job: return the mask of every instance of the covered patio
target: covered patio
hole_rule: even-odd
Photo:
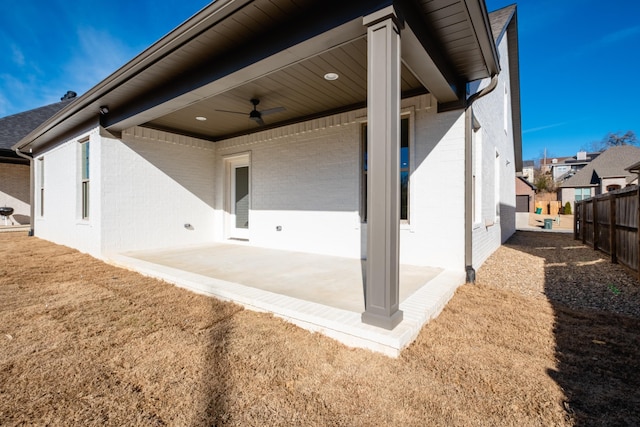
[[[352,347],[365,348],[395,357],[415,339],[424,324],[438,315],[454,293],[456,288],[464,282],[464,274],[431,267],[400,265],[400,308],[404,314],[402,322],[391,331],[362,323],[361,314],[364,309],[364,290],[365,260],[354,259],[254,247],[243,244],[213,243],[187,247],[130,252],[111,255],[108,260],[113,264],[164,280],[192,291],[241,304],[247,309],[270,312],[307,330],[322,333]]]
[[[13,147],[31,153],[38,162],[38,183],[47,182],[47,199],[33,181],[31,194],[41,194],[32,206],[41,212],[34,234],[83,250],[95,256],[190,289],[280,316],[308,329],[321,332],[350,345],[367,348],[395,356],[416,337],[424,322],[437,315],[465,278],[464,269],[472,263],[470,191],[465,186],[471,167],[469,83],[498,77],[499,61],[486,7],[482,0],[420,0],[342,1],[219,0],[212,3],[104,80]],[[347,247],[346,258],[277,251],[273,248],[314,251],[323,244],[325,248]],[[417,255],[408,262],[445,266],[455,271],[401,265],[400,253]],[[89,171],[89,162],[100,165],[90,178],[66,173],[74,161],[82,171]],[[452,213],[434,215],[429,202],[442,199]],[[168,251],[124,252],[136,248],[171,247]],[[441,177],[447,177],[447,191],[441,191]],[[247,240],[248,245],[233,244],[236,239]],[[121,217],[124,206],[131,221]],[[401,222],[407,238],[401,240]]]

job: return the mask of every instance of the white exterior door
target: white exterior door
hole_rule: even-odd
[[[249,153],[244,155],[233,157],[226,160],[227,180],[227,233],[227,238],[242,239],[249,239],[249,217],[251,202],[250,168]]]

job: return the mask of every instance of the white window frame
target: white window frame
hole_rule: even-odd
[[[227,239],[246,241],[250,240],[251,221],[252,211],[252,174],[251,153],[250,151],[224,157],[225,173],[225,235]],[[235,216],[233,199],[235,198],[235,170],[241,167],[248,167],[248,192],[248,221],[249,225],[247,229],[241,228],[237,228],[235,224]]]
[[[44,176],[45,166],[44,157],[40,157],[38,160],[38,185],[39,191],[38,193],[39,217],[44,217],[44,206],[45,184],[45,180]]]
[[[78,141],[79,145],[79,212],[80,219],[87,222],[90,218],[90,170],[91,166],[90,157],[90,138],[85,138]]]
[[[408,143],[409,163],[407,169],[409,176],[407,195],[407,219],[400,219],[401,228],[408,228],[411,222],[412,212],[412,206],[415,206],[413,196],[416,192],[415,187],[415,183],[411,176],[415,170],[415,155],[414,151],[415,143],[415,114],[413,108],[402,109],[400,116],[400,122],[406,118],[408,121]],[[365,163],[364,153],[369,150],[365,150],[367,142],[367,121],[362,121],[360,125],[360,176],[361,180],[360,193],[360,219],[363,224],[367,223],[366,217],[367,207],[366,209],[367,197],[367,172],[364,167]],[[402,165],[399,165],[399,173],[403,170]]]
[[[482,130],[479,124],[478,125],[474,125],[472,133],[473,154],[474,158],[473,165],[473,206],[472,204],[473,212],[473,220],[474,224],[478,224],[482,222],[482,182],[483,178],[482,169],[482,151],[483,147],[482,142]]]
[[[507,136],[508,134],[508,111],[509,111],[508,107],[509,101],[507,84],[505,81],[503,84],[504,91],[503,106],[503,121],[504,131]]]
[[[498,222],[500,217],[500,201],[501,203],[500,194],[500,169],[501,171],[500,165],[501,157],[499,152],[496,148],[495,152],[494,175],[494,216],[495,222]]]

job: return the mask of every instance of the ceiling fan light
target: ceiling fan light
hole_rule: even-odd
[[[328,81],[333,81],[338,79],[339,77],[338,73],[330,72],[324,75],[324,79]]]

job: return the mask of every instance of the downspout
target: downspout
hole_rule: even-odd
[[[465,261],[466,283],[475,283],[475,271],[473,267],[473,244],[472,239],[473,217],[472,195],[474,190],[473,185],[473,148],[472,144],[473,120],[473,110],[472,105],[475,101],[491,92],[497,87],[498,79],[498,75],[494,73],[488,86],[470,96],[467,100],[465,111]]]
[[[34,236],[34,223],[35,219],[34,214],[35,214],[34,199],[35,170],[32,156],[21,152],[19,148],[15,148],[15,153],[19,156],[28,160],[29,160],[30,174],[30,229],[27,236]]]

